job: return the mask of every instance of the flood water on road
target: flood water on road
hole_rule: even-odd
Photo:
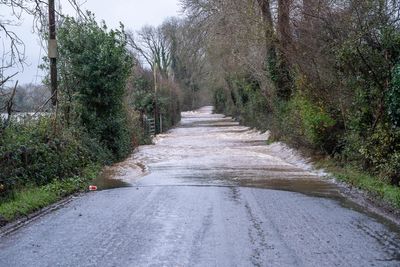
[[[125,161],[105,170],[97,180],[99,187],[104,189],[130,185],[140,186],[161,185],[237,186],[265,188],[292,191],[311,195],[336,197],[340,196],[339,189],[335,184],[328,182],[317,172],[310,167],[305,160],[281,143],[268,144],[269,133],[261,133],[241,125],[229,117],[219,114],[212,114],[212,107],[205,107],[196,111],[182,113],[182,120],[179,126],[166,133],[157,136],[154,145],[141,146],[130,158]]]

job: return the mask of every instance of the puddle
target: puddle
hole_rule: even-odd
[[[280,190],[300,193],[311,196],[316,197],[327,197],[340,200],[342,197],[340,190],[335,184],[325,182],[325,181],[313,179],[301,179],[297,178],[295,179],[276,179],[240,180],[239,185],[243,187],[249,187],[262,188],[276,190]]]
[[[95,186],[96,185],[98,190],[104,190],[118,188],[124,187],[128,187],[132,186],[131,184],[122,180],[117,178],[118,176],[118,170],[114,167],[105,167],[102,171],[92,182]]]
[[[337,202],[343,207],[347,209],[352,210],[364,215],[378,223],[383,225],[398,237],[400,238],[400,227],[395,223],[389,220],[383,216],[358,204],[358,203],[348,198],[343,192],[344,189],[337,185],[324,180],[308,179],[257,179],[249,179],[245,180],[241,180],[238,184],[241,187],[259,188],[263,189],[278,190],[300,193],[312,197],[327,198]],[[372,229],[366,228],[366,224],[362,221],[355,221],[354,223],[359,229],[375,239],[389,250],[392,257],[384,261],[400,261],[400,243],[396,243],[391,240],[398,240],[387,237],[387,231],[382,228]],[[381,231],[376,230],[381,229]]]
[[[93,184],[97,186],[98,190],[114,189],[115,188],[128,187],[132,186],[131,184],[124,181],[116,178],[117,174],[117,170],[107,167],[93,180]]]
[[[123,161],[112,165],[104,167],[102,171],[93,181],[93,185],[97,186],[99,190],[103,190],[124,187],[131,187],[133,183],[148,173],[148,170],[146,165],[134,158],[135,152],[130,157]]]

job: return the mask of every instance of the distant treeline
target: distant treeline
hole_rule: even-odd
[[[13,112],[27,112],[46,111],[50,111],[50,103],[45,104],[49,99],[51,95],[49,90],[47,86],[39,84],[26,84],[17,86],[14,98],[13,100],[14,104],[13,108]],[[11,92],[12,88],[6,88],[4,91],[8,96]],[[5,97],[0,99],[0,106],[3,106],[6,99]]]

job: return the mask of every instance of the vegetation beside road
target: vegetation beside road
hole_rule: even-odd
[[[368,194],[371,197],[376,200],[381,204],[388,208],[400,210],[400,187],[391,185],[384,181],[378,177],[373,175],[370,173],[345,164],[341,164],[338,162],[328,158],[316,160],[315,165],[318,168],[322,168],[333,176],[337,180],[351,186],[362,190]]]
[[[32,213],[50,205],[58,201],[71,194],[82,191],[87,190],[90,181],[96,177],[101,169],[100,166],[93,165],[85,168],[82,172],[81,176],[73,177],[61,180],[56,179],[45,185],[40,186],[34,184],[20,188],[15,190],[13,197],[0,203],[0,214],[3,218],[4,222],[9,222],[21,217],[26,216]]]
[[[85,189],[90,181],[98,172],[101,167],[124,159],[136,146],[151,141],[147,118],[155,118],[156,133],[167,130],[180,120],[180,95],[184,94],[176,83],[160,75],[154,79],[156,71],[144,69],[128,48],[126,34],[122,25],[120,29],[108,29],[105,23],[98,24],[91,13],[84,19],[64,17],[58,28],[58,46],[59,54],[58,61],[59,87],[57,97],[57,105],[53,107],[43,106],[52,109],[47,116],[21,120],[13,119],[12,114],[15,102],[13,88],[2,88],[1,100],[10,116],[0,117],[0,218],[10,221],[46,206],[68,195]],[[157,82],[157,93],[153,91]],[[47,61],[42,68],[47,69]]]
[[[241,123],[264,130],[271,130],[273,140],[284,141],[293,147],[307,149],[317,155],[330,158],[343,168],[338,176],[348,182],[375,193],[398,204],[397,194],[400,183],[400,27],[398,16],[400,9],[400,2],[373,0],[319,1],[291,1],[279,0],[273,3],[267,0],[247,1],[224,1],[201,3],[197,1],[184,0],[184,7],[190,23],[202,33],[206,32],[204,43],[207,61],[209,88],[213,88],[214,104],[217,112],[236,117]]]

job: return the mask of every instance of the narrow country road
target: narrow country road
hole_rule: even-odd
[[[306,170],[306,166],[279,144],[266,145],[267,136],[239,125],[231,119],[211,113],[211,107],[205,107],[196,112],[184,113],[181,125],[166,134],[157,137],[155,145],[140,147],[132,157],[107,173],[124,180],[125,183],[109,180],[102,186],[116,187],[130,184],[131,186],[99,191],[80,196],[54,212],[43,216],[16,231],[0,237],[0,266],[400,266],[400,229],[377,216],[368,213],[342,196],[335,185],[324,180],[315,173]]]

